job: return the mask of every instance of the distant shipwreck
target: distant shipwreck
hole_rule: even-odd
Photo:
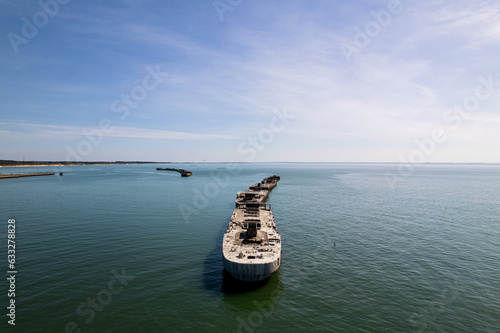
[[[38,176],[42,176],[55,175],[55,173],[53,172],[37,172],[35,173],[14,174],[0,174],[0,179],[11,178],[31,177]]]
[[[156,170],[167,171],[175,171],[180,173],[181,175],[181,177],[188,177],[192,175],[192,173],[193,172],[182,169],[170,168],[156,168]]]

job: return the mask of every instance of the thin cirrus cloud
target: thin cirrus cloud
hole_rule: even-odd
[[[4,135],[12,137],[23,136],[28,136],[32,138],[63,139],[85,138],[86,134],[90,136],[101,137],[143,139],[191,140],[237,140],[238,138],[233,136],[214,134],[191,133],[141,128],[125,127],[112,125],[101,128],[85,128],[72,126],[54,125],[39,124],[33,123],[24,123],[18,124],[2,122],[0,126],[9,127],[10,131],[5,129],[0,130],[0,135]]]

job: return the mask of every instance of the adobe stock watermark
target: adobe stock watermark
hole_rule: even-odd
[[[231,163],[226,165],[226,170],[210,173],[211,180],[201,189],[197,188],[193,189],[194,195],[191,205],[181,203],[178,207],[186,224],[189,224],[191,216],[200,214],[200,211],[208,206],[211,199],[215,198],[220,192],[224,188],[228,185],[232,176],[238,175],[241,171],[241,165],[237,163]],[[274,139],[276,134],[280,133],[287,128],[296,115],[287,112],[286,107],[281,110],[273,110],[273,116],[269,121],[268,126],[261,128],[256,135],[250,136],[239,144],[237,148],[237,152],[244,157],[246,162],[251,162],[255,161],[259,151],[263,151],[267,146],[271,144]]]
[[[239,144],[237,151],[240,155],[248,155],[246,159],[247,162],[251,162],[255,160],[258,151],[263,151],[274,139],[275,134],[280,133],[296,118],[296,115],[287,113],[286,107],[281,111],[277,110],[273,110],[274,116],[270,120],[268,126],[260,129],[257,135],[248,137],[247,139]]]
[[[313,279],[322,274],[326,274],[328,269],[325,265],[321,264],[317,258],[324,258],[326,253],[331,253],[337,245],[328,234],[325,238],[321,245],[316,245],[314,250],[306,252],[309,254],[300,261],[295,263],[286,272],[282,270],[280,278],[285,285],[293,286],[294,290],[304,290],[303,285],[311,283],[307,279]],[[270,317],[274,312],[279,303],[281,293],[281,289],[277,289],[272,291],[269,299],[261,302],[257,301],[251,302],[255,305],[256,309],[249,314],[244,318],[240,316],[237,317],[237,324],[236,333],[252,333],[264,325],[265,320]],[[345,291],[345,287],[336,284],[334,295],[340,298],[342,293]],[[332,283],[339,283],[336,281],[332,280]],[[330,296],[332,291],[329,288]],[[297,258],[292,259],[297,261]]]
[[[457,300],[459,295],[458,290],[460,290],[456,280],[454,280],[445,287],[441,291],[436,301],[431,302],[427,308],[422,308],[417,312],[412,313],[408,320],[411,325],[418,329],[417,333],[418,332],[427,332],[429,323],[431,323],[439,318],[443,314],[446,309],[447,305],[452,303]]]
[[[224,16],[226,12],[231,12],[244,1],[242,0],[214,0],[212,4],[218,16],[220,21],[223,22],[224,20]]]
[[[71,0],[39,0],[37,3],[40,8],[40,10],[34,13],[30,19],[24,16],[21,19],[23,24],[20,30],[20,33],[10,32],[6,35],[9,41],[15,54],[19,54],[19,48],[22,44],[26,44],[38,34],[39,30],[48,24],[49,20],[57,15],[60,10],[60,5],[67,5]]]
[[[129,92],[122,94],[120,98],[114,100],[110,106],[110,111],[119,115],[119,120],[125,120],[130,114],[130,110],[138,107],[140,103],[148,97],[148,93],[156,89],[169,74],[160,70],[160,66],[157,64],[155,69],[148,65],[145,69],[147,73],[143,78],[140,84],[135,85]],[[111,134],[115,129],[112,118],[104,118],[99,121],[98,127],[90,129],[85,129],[81,132],[85,138],[79,141],[74,149],[69,145],[66,146],[66,161],[80,161],[92,153],[94,148],[99,146],[103,141],[105,136]]]
[[[313,279],[317,276],[321,276],[321,274],[332,274],[327,272],[328,267],[320,262],[327,259],[324,258],[332,255],[337,247],[336,241],[329,234],[325,234],[321,245],[316,244],[314,248],[312,248],[308,251],[306,256],[296,257],[289,259],[295,261],[295,264],[291,265],[289,271],[283,272],[281,274],[281,278],[286,285],[293,285],[296,290],[301,290],[303,284],[308,284],[307,279]],[[337,284],[334,289],[334,296],[340,296],[345,291],[345,287]],[[335,284],[339,282],[334,279],[330,283]],[[329,288],[330,296],[333,290]],[[292,239],[294,235],[290,235]]]
[[[359,53],[371,43],[373,39],[380,35],[384,29],[386,29],[391,23],[394,16],[403,12],[404,8],[399,0],[389,0],[385,9],[378,11],[372,11],[371,15],[374,19],[369,21],[364,25],[363,29],[356,26],[354,29],[355,34],[351,42],[340,42],[339,47],[344,57],[348,63],[351,63],[353,55]]]
[[[416,165],[427,162],[429,157],[435,153],[438,145],[442,144],[448,140],[448,133],[458,130],[461,127],[464,120],[469,118],[472,112],[476,111],[480,106],[482,101],[489,99],[496,91],[500,86],[500,82],[494,81],[491,74],[486,78],[481,75],[478,79],[479,83],[474,90],[474,93],[465,97],[461,103],[455,104],[444,112],[442,118],[446,126],[440,126],[433,129],[428,138],[413,141],[417,147],[406,156],[400,155],[399,158],[398,173],[386,172],[385,177],[391,188],[394,188],[396,184],[403,181],[406,177],[410,177],[414,173]]]
[[[269,318],[274,312],[277,305],[282,292],[279,288],[271,292],[268,300],[260,301],[255,300],[251,303],[257,308],[249,314],[245,319],[238,315],[237,319],[238,325],[236,331],[238,333],[252,333],[264,324],[265,319]]]
[[[111,272],[113,276],[109,281],[106,287],[100,290],[93,296],[88,297],[76,307],[75,311],[78,316],[85,318],[84,323],[88,325],[93,322],[97,314],[103,311],[105,307],[111,304],[113,300],[113,297],[121,293],[127,285],[137,277],[126,274],[125,268],[121,268],[121,273],[113,269]],[[65,324],[64,329],[59,333],[81,333],[81,329],[76,321],[70,321]]]

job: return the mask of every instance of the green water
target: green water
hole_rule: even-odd
[[[500,332],[500,166],[442,165],[422,166],[391,188],[386,172],[398,173],[396,165],[338,164],[244,164],[230,170],[224,164],[172,165],[192,171],[193,177],[181,178],[178,173],[155,171],[156,165],[91,166],[63,168],[64,175],[0,180],[3,274],[7,277],[7,220],[16,219],[16,327],[7,324],[8,282],[2,278],[0,300],[3,305],[1,332],[409,332]],[[283,255],[281,268],[264,284],[249,287],[236,284],[223,274],[220,243],[234,206],[236,193],[272,174],[280,174],[281,180],[268,198],[282,238]],[[29,171],[53,171],[48,168],[3,168],[2,173]]]

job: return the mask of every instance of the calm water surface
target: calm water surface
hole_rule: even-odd
[[[7,325],[8,283],[2,278],[0,298],[4,311],[1,332],[182,332],[500,332],[500,165],[429,165],[420,167],[392,187],[386,176],[387,171],[397,174],[397,165],[363,164],[244,164],[230,170],[223,164],[173,165],[193,171],[193,177],[181,178],[178,173],[155,171],[156,165],[88,166],[62,168],[64,176],[53,176],[0,180],[3,257],[7,257],[7,219],[16,219],[16,326]],[[240,286],[223,274],[220,243],[233,209],[236,193],[275,173],[282,177],[269,199],[283,242],[283,264],[267,282],[257,286]],[[0,168],[1,173],[53,170],[42,168]],[[8,269],[4,259],[4,274]]]

